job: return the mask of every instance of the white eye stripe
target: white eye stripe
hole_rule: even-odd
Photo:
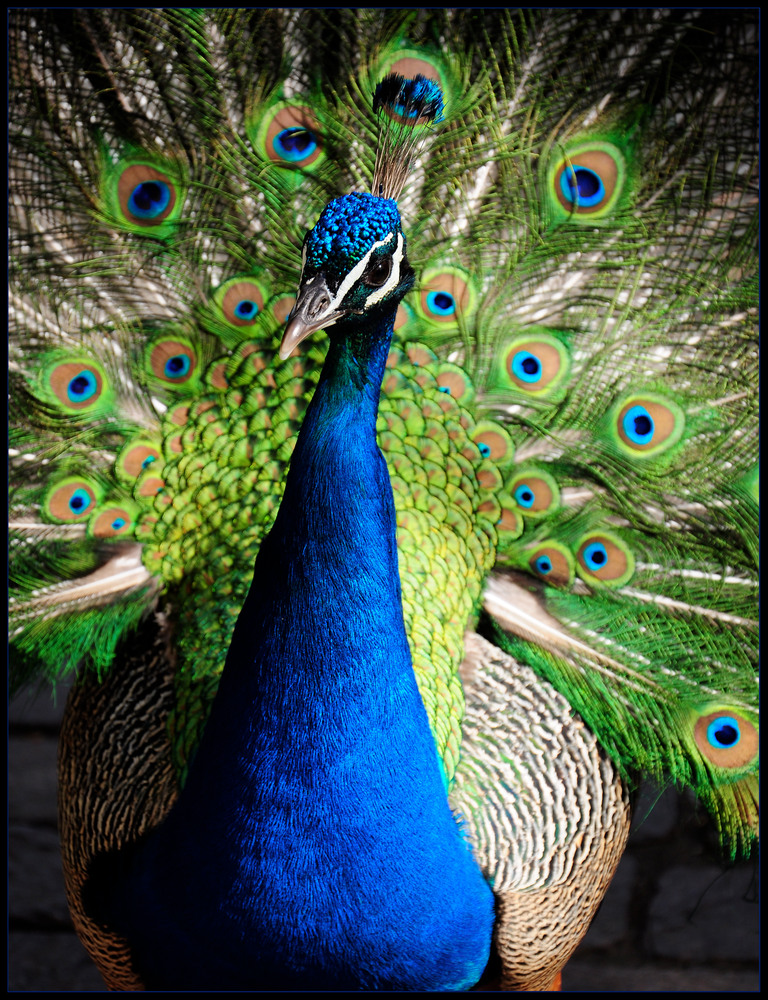
[[[392,230],[383,240],[373,244],[367,253],[349,273],[344,279],[338,289],[332,301],[330,308],[337,309],[350,289],[355,285],[366,269],[371,257],[376,250],[386,246],[394,239],[395,234]],[[398,234],[399,240],[402,241],[402,234]]]
[[[301,267],[298,285],[300,286],[304,284],[304,270],[306,265],[307,255],[307,245],[306,240],[302,247]],[[315,279],[309,279],[308,284]]]
[[[378,302],[398,286],[400,279],[400,267],[404,254],[404,242],[402,234],[398,234],[398,242],[397,247],[392,256],[393,266],[388,280],[383,286],[377,289],[366,299],[365,306],[366,309],[370,306]]]

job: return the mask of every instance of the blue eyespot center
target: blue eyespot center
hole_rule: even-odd
[[[83,370],[70,380],[67,387],[67,392],[69,399],[73,402],[83,402],[89,399],[97,392],[98,386],[97,380],[93,373],[87,370]]]
[[[655,433],[654,421],[647,409],[640,405],[634,405],[628,409],[623,418],[622,424],[626,437],[634,443],[643,445],[651,442]]]
[[[647,436],[652,433],[653,425],[652,421],[647,415],[642,415],[635,418],[634,423],[634,427],[635,433],[639,436]]]
[[[273,141],[273,147],[278,156],[292,162],[298,162],[312,155],[317,148],[318,144],[316,137],[311,131],[303,127],[294,127],[283,130],[276,135]]]
[[[519,350],[514,356],[512,362],[512,373],[523,382],[534,383],[540,380],[542,373],[542,368],[541,361],[536,356],[529,352],[524,350]]]
[[[527,484],[520,484],[515,490],[514,495],[519,505],[526,508],[531,508],[535,500],[535,494]]]
[[[583,556],[585,562],[588,568],[594,571],[602,569],[608,561],[608,557],[605,545],[601,542],[596,541],[590,544],[584,549]]]
[[[125,519],[121,517],[117,517],[111,524],[111,528],[116,531],[118,531],[124,527],[126,523]]]
[[[707,739],[712,746],[719,749],[726,749],[734,747],[741,740],[741,734],[737,718],[726,716],[722,716],[712,721],[707,728]]]
[[[171,191],[169,185],[158,180],[152,180],[140,183],[133,189],[128,202],[128,208],[131,214],[138,218],[147,219],[155,218],[166,210],[171,200]]]
[[[550,558],[544,554],[535,559],[534,564],[538,572],[545,575],[550,573],[552,570],[552,563]]]
[[[456,310],[456,303],[454,298],[450,293],[443,291],[430,291],[427,296],[427,303],[428,307],[435,315],[444,316],[448,316],[454,314]]]
[[[156,460],[156,456],[152,455],[148,455],[141,463],[143,469],[147,468]]]
[[[237,318],[243,320],[249,320],[254,318],[259,312],[259,307],[257,303],[252,300],[245,299],[238,302],[234,309],[234,313]]]
[[[78,515],[84,512],[91,502],[91,498],[85,490],[81,488],[74,491],[69,500],[69,507],[73,514]]]
[[[491,449],[489,445],[483,442],[479,442],[478,447],[481,454],[484,458],[490,457],[491,453]]]
[[[191,362],[189,357],[183,354],[171,356],[166,362],[164,368],[165,375],[170,378],[180,378],[186,375],[189,371],[191,366]]]
[[[586,167],[577,166],[575,167],[568,167],[561,173],[560,184],[561,190],[565,198],[571,203],[579,207],[589,208],[599,204],[605,198],[605,190],[602,180],[596,172]]]

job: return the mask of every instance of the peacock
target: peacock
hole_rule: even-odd
[[[633,792],[642,776],[691,789],[712,814],[727,856],[750,851],[757,839],[757,20],[750,10],[30,9],[11,12],[10,216],[11,640],[17,686],[75,674],[60,741],[60,826],[68,902],[80,936],[111,989],[463,990],[495,984],[506,990],[549,990],[586,930],[625,847]]]

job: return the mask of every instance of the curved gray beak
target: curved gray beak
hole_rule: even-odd
[[[336,309],[333,297],[322,275],[316,275],[305,284],[300,286],[297,301],[285,328],[279,351],[280,360],[285,360],[300,343],[313,332],[330,326],[346,314],[346,310]]]

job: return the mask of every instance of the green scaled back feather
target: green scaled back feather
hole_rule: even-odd
[[[381,402],[379,441],[390,468],[396,504],[404,612],[419,681],[448,780],[459,761],[463,698],[458,677],[465,630],[477,624],[566,695],[626,777],[644,773],[692,787],[713,812],[728,845],[748,849],[756,830],[756,547],[757,525],[756,26],[750,11],[606,11],[587,28],[578,11],[153,10],[14,11],[11,22],[11,519],[12,633],[25,681],[36,660],[50,677],[84,662],[104,673],[120,638],[156,607],[169,616],[177,660],[177,703],[169,725],[181,774],[199,738],[258,548],[277,511],[291,451],[325,354],[321,337],[281,364],[274,357],[300,269],[302,237],[331,196],[370,188],[380,124],[370,107],[374,89],[385,73],[421,74],[443,89],[445,116],[416,160],[399,200],[419,283],[401,308]]]

